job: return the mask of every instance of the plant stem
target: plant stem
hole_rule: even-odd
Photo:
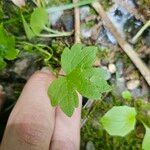
[[[48,14],[49,13],[52,13],[57,11],[61,11],[71,9],[75,7],[77,7],[89,4],[95,1],[96,0],[83,0],[85,1],[81,1],[77,3],[74,3],[73,5],[73,3],[61,6],[53,7],[47,9]]]
[[[69,34],[69,35],[73,33],[71,32],[62,32],[54,30],[45,26],[44,29],[48,32],[50,32],[54,34]]]
[[[60,34],[40,34],[38,35],[39,37],[48,38],[60,37],[65,36],[69,36],[73,33],[62,33]]]
[[[50,53],[46,51],[39,47],[42,47],[40,45],[38,46],[31,44],[33,43],[23,42],[19,42],[20,44],[24,44],[35,47],[37,50],[45,55],[50,59],[51,58],[51,54]]]
[[[150,20],[148,21],[147,22],[137,33],[133,38],[131,42],[134,44],[138,41],[139,38],[142,34],[150,25]]]

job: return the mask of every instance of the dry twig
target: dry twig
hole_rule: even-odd
[[[80,34],[80,11],[78,7],[77,6],[74,10],[75,24],[75,43],[81,43]],[[77,3],[79,1],[77,0],[73,0],[73,3]]]

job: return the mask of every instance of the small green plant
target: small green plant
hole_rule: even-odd
[[[127,91],[123,91],[122,94],[123,99],[131,101],[130,100],[132,99],[132,95],[130,91],[126,90]]]
[[[6,68],[6,64],[5,60],[13,60],[18,56],[19,50],[18,51],[15,47],[15,37],[13,35],[9,35],[5,29],[4,29],[3,25],[0,25],[0,70],[2,70],[5,66]]]
[[[93,0],[89,0],[85,1],[86,0],[79,2],[75,4],[69,4],[62,6],[58,7],[54,7],[47,9],[45,3],[42,2],[44,1],[38,1],[40,2],[34,10],[31,15],[30,19],[30,23],[28,24],[23,15],[21,14],[23,24],[26,35],[29,40],[30,40],[36,36],[45,38],[52,37],[68,36],[72,35],[73,32],[61,32],[54,30],[50,28],[50,24],[49,20],[50,14],[51,13],[62,10],[70,9],[75,7],[85,5],[93,2]],[[43,31],[45,33],[40,33]],[[35,3],[37,4],[36,1]]]
[[[110,135],[115,136],[119,136],[123,137],[130,133],[134,129],[136,122],[137,113],[134,107],[124,106],[115,106],[109,110],[101,119],[101,122],[104,128]],[[149,150],[150,148],[150,141],[149,143],[150,135],[150,129],[145,123],[141,121],[143,124],[145,128],[146,132],[143,140],[142,147],[143,150]]]
[[[64,36],[68,36],[72,34],[71,32],[62,32],[56,31],[52,29],[47,27],[48,23],[49,23],[48,14],[49,13],[47,13],[45,8],[40,7],[35,9],[34,10],[32,14],[31,13],[30,24],[27,23],[23,15],[20,16],[22,16],[22,20],[23,22],[24,28],[26,35],[29,40],[37,36],[42,37],[55,37]],[[43,34],[40,32],[45,31],[49,33],[50,34]]]
[[[97,49],[95,46],[91,46],[85,47],[81,44],[76,44],[71,47],[71,51],[69,48],[65,48],[62,54],[61,59],[61,64],[62,68],[65,73],[65,75],[60,77],[54,81],[53,81],[48,90],[48,94],[51,100],[52,107],[53,106],[59,105],[63,112],[68,116],[72,116],[73,113],[75,108],[78,107],[78,96],[77,92],[78,92],[82,95],[90,99],[100,99],[103,92],[107,92],[111,89],[109,85],[107,83],[105,79],[105,71],[99,68],[94,68],[92,67],[95,61],[96,57]]]

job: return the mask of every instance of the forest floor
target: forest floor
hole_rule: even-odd
[[[99,122],[100,117],[104,115],[112,106],[126,105],[133,106],[137,106],[143,103],[150,103],[150,89],[144,77],[139,70],[128,56],[122,49],[118,43],[118,41],[110,31],[103,23],[102,19],[90,5],[87,5],[80,8],[80,15],[81,27],[80,31],[81,35],[80,37],[83,44],[88,45],[93,45],[97,46],[99,50],[98,52],[96,65],[106,70],[108,83],[114,88],[110,93],[104,94],[102,100],[92,102],[85,99],[83,103],[81,135],[81,149],[92,150],[141,150],[141,145],[144,134],[144,127],[139,123],[137,123],[136,130],[124,138],[117,137],[113,137],[106,133]],[[140,0],[136,1],[132,0],[126,0],[122,2],[121,0],[102,0],[101,3],[104,8],[106,13],[122,38],[132,46],[134,50],[139,56],[140,59],[144,62],[146,67],[150,69],[150,27],[148,27],[138,39],[136,43],[131,42],[135,35],[150,18],[150,0],[144,1]],[[25,83],[34,72],[46,66],[44,59],[41,54],[35,51],[27,51],[25,47],[20,52],[19,57],[13,61],[7,63],[7,67],[0,72],[0,90],[5,92],[5,102],[0,114],[0,136],[2,136],[8,117],[20,94]],[[19,38],[25,39],[24,35],[25,35],[23,28],[19,28],[22,26],[22,22],[17,19],[19,11],[10,1],[2,1],[0,4],[0,20],[2,20],[5,14],[5,18],[3,23],[8,30]],[[51,59],[51,69],[57,72],[57,70],[60,66],[60,56],[64,48],[73,44],[74,42],[74,35],[66,37],[40,39],[31,42],[33,43],[38,43],[39,41],[50,46],[54,56]],[[74,10],[66,10],[53,13],[51,16],[50,20],[52,28],[61,31],[73,32],[74,28]],[[54,5],[61,5],[71,1],[63,0],[62,1],[56,0],[52,0],[50,7]],[[127,100],[123,95],[127,90],[131,95],[131,99]]]

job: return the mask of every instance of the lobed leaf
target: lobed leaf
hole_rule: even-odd
[[[49,88],[48,92],[49,98],[50,96],[52,106],[60,105],[61,109],[69,116],[73,115],[74,108],[78,106],[78,99],[76,91],[77,91],[82,95],[90,99],[100,99],[103,92],[107,92],[111,89],[110,87],[105,80],[106,79],[105,74],[106,74],[104,70],[103,69],[95,68],[92,67],[96,58],[97,48],[94,46],[83,47],[83,45],[81,44],[75,44],[71,47],[71,51],[69,48],[65,48],[61,57],[61,62],[62,68],[66,74],[66,77],[63,77],[59,78],[52,83]]]
[[[68,81],[66,77],[59,77],[59,78],[54,81],[53,81],[48,90],[48,94],[51,100],[52,107],[53,106],[60,105],[60,107],[65,114],[70,117],[70,115],[71,117],[76,106],[77,108],[78,106],[78,97],[76,92]]]
[[[88,68],[86,69],[77,69],[71,72],[68,76],[68,78],[69,80],[80,94],[90,99],[100,99],[103,92],[106,92],[110,90],[111,89],[110,87],[104,79],[102,73],[101,75],[101,70],[98,68]]]
[[[69,48],[65,48],[65,49],[61,57],[61,62],[62,68],[65,72],[67,74],[71,73],[71,72],[77,68],[85,68],[92,67],[93,63],[95,62],[97,50],[97,47],[93,46],[84,47],[80,44],[74,44],[76,45],[72,46],[71,51]]]

